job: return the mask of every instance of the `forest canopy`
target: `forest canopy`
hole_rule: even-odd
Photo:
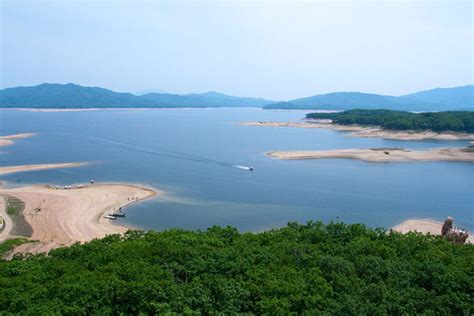
[[[474,245],[456,245],[439,237],[410,233],[404,235],[379,229],[374,230],[359,224],[354,224],[310,222],[305,225],[291,223],[286,227],[260,233],[241,233],[234,228],[211,227],[206,231],[169,230],[162,232],[146,232],[130,231],[124,236],[114,235],[87,243],[54,250],[47,256],[39,255],[23,258],[17,257],[10,261],[0,260],[0,311],[7,313],[88,315],[176,313],[181,314],[250,313],[286,314],[295,313],[352,315],[359,314],[460,314],[469,315],[473,312],[474,274]]]
[[[448,131],[459,132],[474,133],[474,112],[468,111],[427,112],[421,113],[416,113],[399,111],[383,110],[362,110],[361,109],[334,113],[310,113],[305,116],[309,119],[331,119],[334,123],[344,125],[350,125],[352,124],[378,126],[390,130],[431,130],[437,132],[444,132]]]

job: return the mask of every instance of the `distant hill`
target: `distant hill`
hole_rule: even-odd
[[[153,108],[176,107],[262,107],[273,102],[267,100],[254,98],[236,97],[213,92],[198,94],[181,95],[161,93],[150,93],[140,96],[129,93],[119,93],[106,89],[95,87],[86,87],[74,84],[52,84],[46,83],[35,86],[8,88],[0,91],[0,107],[7,108],[19,107],[20,108],[117,108],[136,107]]]
[[[183,95],[160,93],[152,93],[141,96],[143,98],[152,101],[160,103],[172,104],[177,107],[261,107],[273,103],[273,101],[257,98],[239,97],[231,96],[215,92],[206,92],[208,93],[196,94],[189,94]]]
[[[151,93],[167,93],[167,92],[162,90],[156,89],[153,89],[149,90],[144,90],[132,93],[135,95],[140,96]]]
[[[85,87],[73,84],[50,84],[46,83],[35,86],[10,88],[0,91],[0,107],[46,108],[104,108],[141,107],[155,107],[154,103],[130,93],[119,93],[106,89],[95,87]]]
[[[262,107],[266,109],[302,109],[317,110],[384,109],[411,111],[427,111],[474,110],[474,85],[459,87],[428,90],[397,97],[393,96],[356,92],[338,92],[323,94],[281,102],[272,101],[260,98],[239,97],[227,95],[216,92],[197,93],[191,94],[147,93],[143,95],[139,95],[128,93],[120,93],[97,87],[86,87],[74,84],[52,84],[47,83],[29,87],[17,87],[0,90],[0,107],[5,108],[19,107],[28,108],[124,108],[128,107],[145,108],[204,107]]]
[[[474,106],[474,85],[468,85],[464,86],[451,88],[440,88],[418,92],[400,97],[415,100],[435,104],[443,107],[443,110],[446,106],[455,107],[461,109],[472,109]]]
[[[398,97],[356,92],[339,92],[317,95],[305,98],[296,99],[285,102],[271,104],[264,107],[266,109],[315,109],[338,110],[361,109],[378,109],[382,108],[396,110],[421,111],[474,110],[474,85],[452,88],[430,90]]]

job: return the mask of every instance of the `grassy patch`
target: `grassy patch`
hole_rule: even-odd
[[[21,236],[26,237],[31,237],[32,233],[32,229],[26,220],[24,216],[23,212],[25,205],[23,201],[15,197],[10,196],[6,196],[5,200],[6,202],[6,210],[7,214],[12,218],[13,224],[11,235]]]
[[[15,239],[11,239],[7,240],[0,244],[0,258],[2,257],[8,252],[17,246],[18,246],[29,241],[25,238],[13,238]]]
[[[15,197],[9,197],[6,199],[6,203],[7,213],[9,215],[15,216],[20,214],[24,208],[24,202],[19,199]]]

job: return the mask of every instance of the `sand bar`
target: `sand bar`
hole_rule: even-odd
[[[34,171],[53,169],[66,168],[77,167],[82,166],[86,164],[85,162],[70,162],[66,163],[46,164],[19,165],[15,166],[1,166],[0,169],[0,175],[2,175],[21,172]]]
[[[330,123],[330,120],[306,120],[303,122],[244,122],[239,124],[249,126],[285,127],[306,128],[323,128],[341,131],[350,132],[349,136],[358,137],[375,137],[396,140],[426,140],[430,139],[435,140],[474,140],[474,134],[449,132],[439,133],[428,131],[393,131],[387,130],[377,127],[365,127],[357,125],[339,125]]]
[[[20,133],[22,134],[18,134],[10,135],[0,136],[0,146],[5,146],[13,144],[14,140],[17,139],[27,138],[31,137],[35,135],[34,133]]]
[[[8,189],[0,188],[0,195],[14,196],[25,203],[24,215],[27,222],[31,225],[33,232],[31,239],[39,241],[39,243],[26,244],[19,247],[16,251],[31,252],[46,252],[56,247],[70,245],[76,242],[85,242],[111,234],[127,232],[128,228],[124,226],[113,224],[117,221],[105,219],[102,215],[117,212],[119,208],[162,193],[157,190],[134,185],[122,184],[94,184],[83,188],[63,189],[55,189],[45,186],[33,186]]]
[[[429,219],[409,219],[391,228],[401,233],[414,232],[419,232],[425,234],[429,233],[433,235],[441,235],[441,228],[444,223],[437,221]],[[472,244],[474,241],[474,236],[470,232],[467,242]]]
[[[312,151],[276,151],[266,153],[270,157],[280,159],[294,159],[298,160],[305,159],[342,158],[351,159],[357,159],[369,162],[404,162],[427,161],[447,161],[474,162],[474,152],[464,148],[444,148],[419,151],[399,148],[377,148],[373,149],[342,149],[334,150]]]

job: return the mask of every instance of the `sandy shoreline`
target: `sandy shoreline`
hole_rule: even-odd
[[[0,243],[9,238],[10,236],[10,232],[12,228],[12,222],[6,211],[5,203],[4,199],[0,197],[0,215],[4,221],[2,230],[0,230]]]
[[[0,169],[0,175],[4,175],[14,173],[31,171],[35,171],[52,169],[69,168],[82,166],[86,164],[88,164],[84,162],[70,162],[66,163],[44,164],[21,165],[13,166],[1,166]]]
[[[409,219],[391,228],[401,233],[414,232],[419,232],[425,234],[429,233],[433,235],[441,235],[441,228],[444,223],[437,221],[429,219]],[[469,232],[469,237],[467,241],[469,243],[474,243],[474,236]]]
[[[375,149],[343,149],[333,150],[311,151],[277,151],[265,153],[267,156],[278,159],[290,160],[335,158],[357,159],[368,162],[404,162],[427,161],[447,161],[474,162],[474,152],[470,152],[463,148],[445,148],[426,150],[413,150],[397,148],[377,148]]]
[[[127,232],[128,228],[122,225],[115,225],[113,220],[105,219],[103,214],[117,212],[119,208],[162,193],[157,190],[134,185],[122,184],[96,184],[81,188],[56,190],[46,186],[33,186],[9,189],[0,188],[0,195],[16,197],[25,203],[24,215],[26,220],[32,228],[33,233],[30,239],[39,241],[39,243],[30,243],[19,246],[16,252],[45,252],[60,246],[67,246],[77,242],[85,242],[111,234]]]
[[[33,136],[37,134],[31,133],[22,133],[20,134],[16,134],[10,135],[0,136],[0,146],[5,146],[13,144],[15,139],[19,139],[32,137]]]
[[[436,140],[474,140],[474,134],[447,132],[443,133],[438,133],[430,131],[392,131],[386,130],[376,127],[366,127],[354,125],[349,126],[333,124],[328,121],[321,120],[315,121],[307,120],[303,122],[246,122],[240,123],[240,125],[249,126],[285,127],[306,128],[323,128],[341,131],[350,132],[349,136],[358,137],[375,137],[396,140],[429,140],[427,139]]]
[[[23,215],[27,223],[31,226],[32,234],[29,239],[37,242],[23,244],[16,248],[14,252],[29,253],[47,252],[53,248],[70,245],[76,242],[83,242],[113,234],[126,232],[128,228],[122,225],[114,225],[110,219],[103,218],[104,213],[115,213],[120,208],[161,193],[157,190],[134,185],[122,184],[95,184],[89,186],[66,189],[54,189],[47,186],[31,186],[8,189],[0,186],[0,214],[5,221],[5,227],[0,233],[0,241],[15,237],[12,229],[18,224],[9,217],[5,209],[5,197],[10,196],[19,199],[25,203]],[[69,162],[65,163],[40,164],[7,166],[0,166],[0,175],[21,172],[84,166],[85,162]],[[13,140],[33,136],[30,132],[22,134],[10,135],[0,137],[0,145],[7,145],[12,144]]]

